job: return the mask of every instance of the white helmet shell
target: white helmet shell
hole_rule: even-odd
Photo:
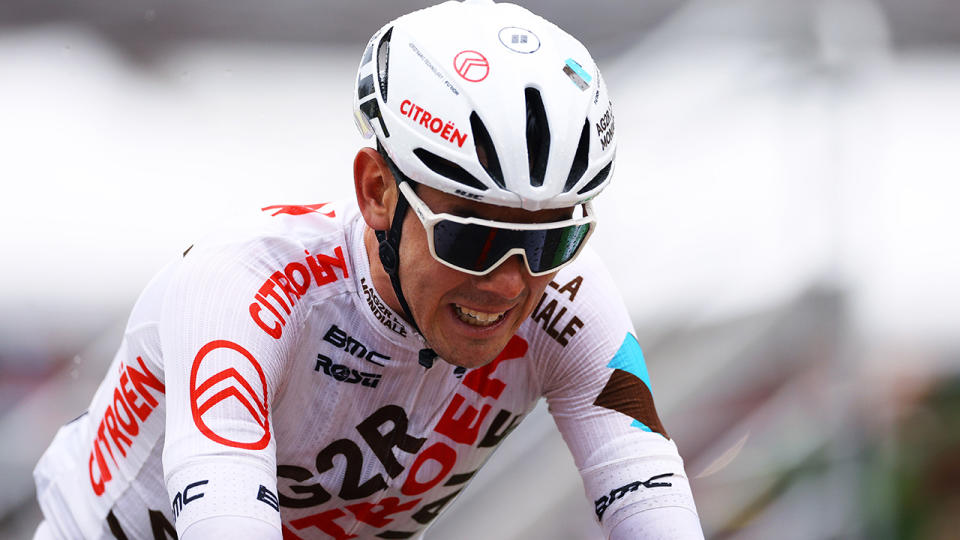
[[[371,38],[360,63],[354,102],[355,119],[365,138],[375,135],[402,173],[415,181],[455,195],[490,204],[535,210],[576,206],[598,194],[610,180],[617,145],[612,106],[599,70],[583,44],[553,24],[517,5],[479,0],[461,2],[451,1],[405,15],[384,26]]]

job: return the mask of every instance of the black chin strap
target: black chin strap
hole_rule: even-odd
[[[399,254],[403,220],[409,208],[409,203],[398,188],[401,177],[399,171],[386,154],[380,151],[397,182],[397,202],[393,219],[390,228],[386,230],[376,230],[375,234],[379,244],[378,252],[381,263],[389,277],[395,294],[406,317],[418,334],[423,335],[415,320],[403,293],[400,282],[399,273]],[[424,348],[419,351],[418,363],[428,369],[432,366],[437,355],[432,348]]]

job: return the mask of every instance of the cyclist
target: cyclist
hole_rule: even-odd
[[[626,311],[598,257],[584,247],[597,222],[589,201],[610,182],[616,145],[613,111],[605,83],[587,50],[566,32],[516,5],[471,0],[448,2],[397,18],[374,35],[363,53],[356,82],[355,115],[360,131],[377,145],[360,149],[354,161],[355,202],[266,208],[256,217],[203,238],[153,278],[134,306],[118,351],[86,414],[62,428],[34,471],[44,517],[36,538],[409,538],[417,536],[456,496],[501,441],[543,395],[575,460],[597,519],[609,538],[703,538],[683,464],[654,407],[649,376]]]

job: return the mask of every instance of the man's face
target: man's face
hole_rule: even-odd
[[[497,356],[522,323],[530,314],[555,273],[534,277],[530,275],[520,255],[515,255],[486,275],[476,276],[455,270],[437,261],[430,253],[424,228],[413,211],[409,210],[405,218],[400,251],[400,277],[403,291],[421,331],[435,352],[451,364],[471,368],[487,364]],[[433,212],[519,223],[538,223],[564,220],[571,216],[572,209],[553,209],[534,212],[485,204],[455,196],[422,185],[417,187],[417,194]]]

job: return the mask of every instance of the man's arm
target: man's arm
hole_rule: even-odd
[[[295,332],[287,331],[280,339],[263,330],[251,316],[251,303],[259,296],[275,294],[279,287],[271,276],[296,254],[302,258],[303,248],[292,242],[271,239],[195,246],[180,263],[164,297],[160,333],[165,369],[167,395],[166,434],[163,453],[164,478],[179,534],[186,538],[279,538],[281,529],[276,473],[276,443],[272,406],[282,381],[283,369]],[[283,312],[289,329],[298,327],[303,314],[287,305],[289,313]]]
[[[609,535],[610,540],[665,540],[688,539],[703,539],[703,534],[699,519],[696,513],[687,508],[681,507],[663,507],[632,514],[617,524],[611,531]]]
[[[281,531],[269,524],[254,518],[239,516],[217,516],[196,521],[186,528],[180,536],[181,540],[202,540],[217,539],[242,540],[282,540]]]
[[[554,278],[558,286],[549,288],[544,303],[556,301],[556,309],[564,308],[579,321],[577,331],[565,342],[537,346],[547,354],[540,360],[544,394],[555,421],[574,458],[597,520],[609,538],[654,539],[661,538],[701,540],[703,536],[689,482],[676,446],[659,418],[654,404],[650,377],[626,308],[597,256],[588,249],[576,263]]]

